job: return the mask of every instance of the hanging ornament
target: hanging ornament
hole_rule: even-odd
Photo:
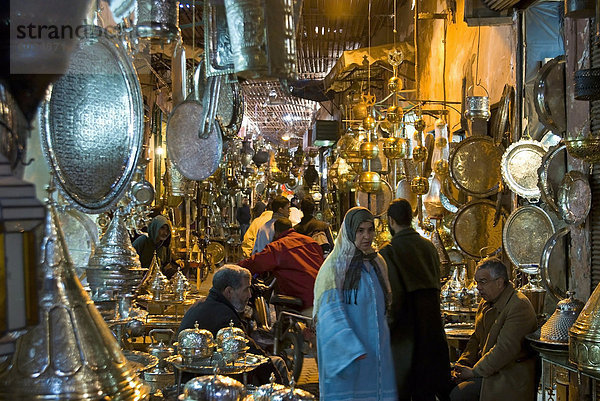
[[[370,130],[374,129],[376,125],[376,121],[375,120],[371,115],[367,115],[363,120],[363,125],[364,129],[369,130]]]
[[[424,120],[420,118],[414,122],[414,127],[418,132],[422,132],[425,130],[426,126],[426,124]]]
[[[376,142],[372,142],[370,141],[368,142],[364,142],[360,145],[360,149],[359,153],[360,157],[364,159],[371,160],[377,158],[379,153],[379,150]]]
[[[426,160],[428,155],[427,147],[418,145],[413,148],[413,150],[412,157],[415,162],[422,162]]]
[[[392,105],[387,108],[386,118],[390,123],[395,124],[401,122],[403,117],[403,113],[402,109],[394,105]]]
[[[374,193],[379,191],[381,187],[381,179],[380,175],[376,172],[372,171],[365,171],[360,174],[359,179],[359,188],[364,192],[370,193]]]
[[[444,159],[439,159],[441,160],[436,161],[433,169],[436,174],[443,178],[447,177],[449,173],[449,165],[448,161]]]
[[[427,178],[418,176],[413,178],[410,185],[411,187],[411,191],[416,194],[418,195],[422,195],[426,194],[429,190],[429,182]]]
[[[403,89],[402,82],[399,77],[395,76],[392,76],[388,81],[388,89],[393,93],[397,93],[401,91]]]

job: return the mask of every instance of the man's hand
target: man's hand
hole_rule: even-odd
[[[473,369],[467,366],[456,364],[454,368],[454,377],[459,381],[465,381],[470,379],[474,377]]]

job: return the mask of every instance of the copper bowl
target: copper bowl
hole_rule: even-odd
[[[567,139],[564,140],[568,153],[573,157],[587,162],[593,164],[600,163],[600,137],[592,136],[582,137]]]

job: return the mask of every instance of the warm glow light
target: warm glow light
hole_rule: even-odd
[[[290,138],[289,134],[283,134],[281,138],[284,141],[289,141],[290,139]]]
[[[155,151],[155,154],[159,156],[165,155],[164,154],[164,148],[162,147],[157,147]]]

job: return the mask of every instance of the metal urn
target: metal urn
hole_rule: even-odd
[[[114,300],[123,295],[133,295],[148,270],[141,267],[139,257],[132,245],[125,223],[125,214],[122,208],[118,208],[106,232],[100,240],[90,260],[86,270],[88,282],[91,288],[94,299]]]
[[[576,320],[584,305],[583,303],[573,297],[574,293],[572,292],[568,292],[568,297],[558,302],[555,311],[545,324],[541,327],[540,336],[540,340],[544,341],[568,343],[569,339],[569,330]]]
[[[182,358],[183,363],[187,365],[193,365],[209,358],[213,355],[215,345],[214,338],[211,332],[203,329],[199,329],[198,323],[196,321],[194,328],[182,330],[178,336],[178,342],[174,344]]]
[[[122,400],[146,400],[150,390],[137,376],[132,365],[127,362],[116,340],[80,283],[67,251],[64,237],[54,205],[49,202],[42,243],[40,269],[43,277],[40,295],[40,324],[19,339],[12,359],[0,376],[0,400],[97,400],[101,399]]]
[[[244,337],[245,335],[244,331],[240,328],[234,326],[233,320],[231,320],[229,326],[222,328],[217,332],[216,341],[217,344],[220,348],[225,340],[231,337],[238,336]]]
[[[592,372],[596,374],[600,373],[600,284],[594,290],[575,322],[569,330],[569,361],[575,364],[582,370]]]

